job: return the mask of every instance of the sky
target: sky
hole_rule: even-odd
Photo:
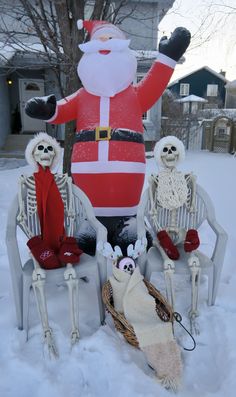
[[[168,13],[159,24],[159,38],[163,35],[169,36],[174,29],[178,26],[183,26],[190,30],[192,36],[191,45],[185,55],[186,59],[185,63],[181,65],[177,65],[172,78],[172,81],[189,73],[203,66],[207,66],[217,72],[222,70],[226,72],[226,78],[231,81],[236,79],[236,37],[235,33],[236,19],[236,0],[176,0],[173,6]]]

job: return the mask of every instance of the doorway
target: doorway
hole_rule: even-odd
[[[27,132],[32,132],[45,131],[46,127],[46,123],[44,121],[32,118],[26,115],[25,110],[25,105],[28,100],[34,97],[39,97],[45,95],[44,83],[44,79],[19,79],[19,85],[20,107],[20,111],[22,127],[22,133]]]

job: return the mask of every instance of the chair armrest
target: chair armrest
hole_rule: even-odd
[[[22,270],[22,264],[19,249],[16,233],[17,229],[17,224],[18,202],[18,197],[17,194],[14,198],[12,203],[9,208],[8,213],[6,231],[5,239],[9,261],[9,263],[12,270],[12,262],[14,262],[14,272],[21,272]]]
[[[227,233],[225,231],[221,225],[214,219],[210,218],[208,218],[208,223],[214,232],[216,236],[216,242],[212,256],[213,263],[214,262],[223,262],[225,254],[228,237]]]
[[[141,240],[144,237],[146,237],[145,217],[145,213],[149,198],[148,189],[146,189],[142,195],[140,202],[138,206],[137,215],[136,217],[137,221],[137,238]]]

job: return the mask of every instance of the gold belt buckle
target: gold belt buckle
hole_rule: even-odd
[[[95,132],[95,140],[97,141],[106,140],[110,140],[111,138],[111,127],[102,127],[98,126],[100,127],[96,127]]]

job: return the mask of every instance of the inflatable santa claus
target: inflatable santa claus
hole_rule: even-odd
[[[133,84],[137,69],[137,59],[129,47],[130,42],[118,27],[105,21],[80,21],[77,28],[85,28],[90,34],[91,40],[78,46],[83,54],[78,66],[78,75],[84,87],[64,99],[57,101],[54,95],[32,98],[26,105],[26,112],[28,116],[44,120],[49,123],[60,124],[76,119],[76,135],[73,149],[71,170],[74,183],[80,187],[88,196],[94,208],[96,215],[108,229],[108,239],[115,244],[126,219],[135,216],[143,187],[145,172],[145,150],[143,136],[142,114],[152,107],[161,96],[171,77],[176,63],[181,57],[190,43],[190,34],[186,29],[181,27],[176,29],[169,39],[163,37],[159,44],[159,54],[146,76],[137,84]]]

